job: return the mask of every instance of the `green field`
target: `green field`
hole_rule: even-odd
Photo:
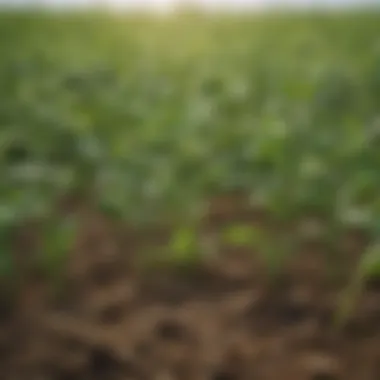
[[[48,219],[50,252],[63,248],[69,239],[60,229],[52,231],[53,205],[65,194],[75,189],[92,195],[101,209],[135,224],[158,223],[167,219],[180,226],[172,244],[179,249],[191,244],[189,229],[202,215],[205,201],[214,195],[235,192],[248,194],[254,207],[263,207],[281,221],[292,221],[306,215],[316,215],[324,220],[326,236],[333,241],[343,228],[358,227],[368,229],[375,248],[380,229],[380,13],[220,16],[209,18],[196,14],[154,19],[144,16],[116,16],[96,14],[4,13],[0,14],[0,235],[0,269],[3,277],[12,273],[11,230],[25,220],[36,217]],[[373,247],[363,266],[375,274],[379,274],[380,253]],[[240,225],[234,236],[245,235]]]

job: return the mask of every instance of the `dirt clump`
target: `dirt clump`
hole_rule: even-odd
[[[138,233],[127,232],[95,215],[88,215],[65,274],[63,292],[51,293],[48,283],[28,281],[15,305],[0,303],[0,363],[3,379],[35,380],[246,380],[380,380],[380,292],[375,283],[368,287],[345,329],[338,331],[333,327],[333,316],[343,284],[329,281],[323,251],[304,245],[278,279],[269,281],[255,252],[240,248],[222,250],[219,256],[188,270],[163,267],[148,270],[136,264],[138,247],[164,241],[166,231]],[[207,219],[207,230],[239,219],[239,213],[224,200],[219,212],[213,208],[211,217]],[[345,241],[345,271],[351,274],[353,266],[363,249],[363,240],[355,235]],[[263,215],[240,210],[242,220],[257,223]]]

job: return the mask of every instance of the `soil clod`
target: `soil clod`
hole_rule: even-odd
[[[378,380],[373,377],[379,362],[380,331],[379,290],[377,286],[367,287],[364,296],[357,300],[356,311],[348,320],[345,329],[336,334],[333,330],[334,314],[338,290],[326,282],[324,263],[318,250],[294,257],[294,263],[274,282],[266,281],[254,252],[241,252],[228,248],[228,254],[222,253],[188,271],[167,265],[144,271],[132,261],[149,236],[133,235],[133,246],[126,244],[124,249],[116,249],[117,244],[109,243],[115,237],[107,223],[87,221],[85,236],[80,236],[81,243],[73,254],[67,275],[67,286],[62,289],[59,306],[44,290],[49,284],[40,284],[37,292],[30,292],[26,281],[18,307],[0,301],[0,364],[4,371],[3,377],[24,380],[36,379],[61,380],[148,380],[152,379],[181,380],[209,379],[216,380]],[[347,260],[341,270],[351,274],[355,260]],[[214,214],[214,227],[217,228],[219,215]],[[229,219],[224,210],[222,226]],[[358,352],[365,356],[366,360],[358,360]],[[152,230],[152,241],[158,238]],[[124,265],[128,259],[131,265]]]

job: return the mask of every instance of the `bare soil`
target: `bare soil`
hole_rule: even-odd
[[[12,305],[3,301],[0,305],[0,365],[2,378],[12,380],[274,380],[380,380],[380,286],[374,282],[368,284],[346,326],[338,331],[333,324],[333,315],[342,290],[366,244],[366,237],[357,231],[350,231],[340,240],[341,259],[337,276],[331,276],[331,262],[326,262],[325,247],[317,241],[307,241],[292,257],[278,278],[268,277],[259,252],[253,252],[246,248],[220,246],[218,255],[206,258],[195,266],[181,267],[159,266],[142,266],[138,257],[142,247],[149,248],[165,243],[169,235],[167,228],[153,228],[140,231],[111,222],[88,210],[83,213],[82,229],[61,284],[57,287],[40,277],[25,276],[18,297]],[[230,198],[214,202],[204,223],[205,234],[215,232],[228,223],[241,221],[271,225],[263,213],[250,211],[242,200]],[[277,238],[277,225],[273,230],[273,239]]]

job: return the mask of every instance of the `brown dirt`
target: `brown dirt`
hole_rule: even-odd
[[[0,304],[0,365],[3,379],[21,380],[213,380],[380,380],[380,293],[378,283],[367,287],[345,328],[339,332],[333,327],[332,318],[342,287],[366,244],[365,239],[359,232],[349,232],[341,242],[341,253],[345,257],[340,263],[339,280],[332,282],[326,265],[323,245],[307,241],[286,265],[284,272],[276,281],[267,279],[259,253],[236,247],[220,247],[218,256],[205,259],[197,268],[143,267],[137,263],[139,248],[153,246],[167,241],[168,232],[165,228],[140,231],[118,226],[93,213],[87,212],[83,214],[83,227],[67,268],[62,289],[57,293],[41,279],[25,279],[16,305]],[[205,220],[205,234],[217,231],[225,224],[242,220],[271,226],[264,213],[249,211],[242,200],[218,200]]]

